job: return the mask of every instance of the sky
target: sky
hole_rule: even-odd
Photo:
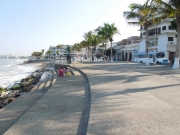
[[[129,10],[128,6],[132,3],[136,3],[143,4],[146,0],[138,0],[138,2],[131,0],[0,0],[0,55],[8,55],[8,54],[24,56],[29,56],[35,51],[42,51],[43,48],[46,52],[51,45],[55,46],[59,44],[72,45],[81,42],[83,39],[83,34],[91,30],[93,31],[95,29],[99,26],[103,26],[105,22],[110,24],[115,23],[115,26],[119,29],[120,35],[114,35],[114,41],[119,41],[123,39],[127,38],[131,36],[139,36],[139,27],[135,26],[128,25],[126,20],[123,16],[123,12]]]

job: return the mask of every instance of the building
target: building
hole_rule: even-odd
[[[52,51],[51,52],[51,56],[50,54],[48,57],[52,59],[52,58],[56,58],[60,57],[67,56],[68,52],[67,47],[71,45],[63,45],[62,48],[57,48],[57,46],[55,46],[51,45],[48,50]],[[75,56],[76,54],[72,52],[71,55]],[[45,55],[47,56],[47,54]]]
[[[122,41],[117,42],[117,45],[112,48],[116,49],[116,54],[115,59],[118,60],[134,61],[135,55],[139,52],[139,48],[140,38],[139,36],[130,36],[132,37],[128,37],[127,39],[120,40]]]
[[[173,58],[174,60],[176,50],[177,40],[177,33],[176,31],[172,29],[171,24],[172,19],[166,19],[162,21],[159,24],[150,26],[148,29],[148,51],[151,52],[163,52],[165,53],[165,57],[170,61],[172,61]],[[140,30],[140,35],[141,39],[140,42],[140,46],[139,51],[142,52],[146,52],[146,33],[142,26]]]

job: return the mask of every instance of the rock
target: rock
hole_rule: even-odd
[[[10,98],[9,99],[9,103],[15,100],[16,99],[12,97]]]
[[[3,102],[4,105],[7,105],[9,102],[9,98],[6,98]]]

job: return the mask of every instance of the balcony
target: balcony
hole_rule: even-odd
[[[176,45],[176,42],[172,41],[168,41],[167,44],[168,45]]]

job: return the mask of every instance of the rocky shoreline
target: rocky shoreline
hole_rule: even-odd
[[[36,83],[38,83],[47,66],[47,64],[41,64],[37,67],[39,68],[27,77],[22,79],[21,81],[16,83],[12,86],[10,87],[12,88],[4,88],[0,87],[0,109],[7,105],[13,101],[20,96],[22,92],[28,92],[33,88]],[[22,63],[25,64],[27,63]]]

